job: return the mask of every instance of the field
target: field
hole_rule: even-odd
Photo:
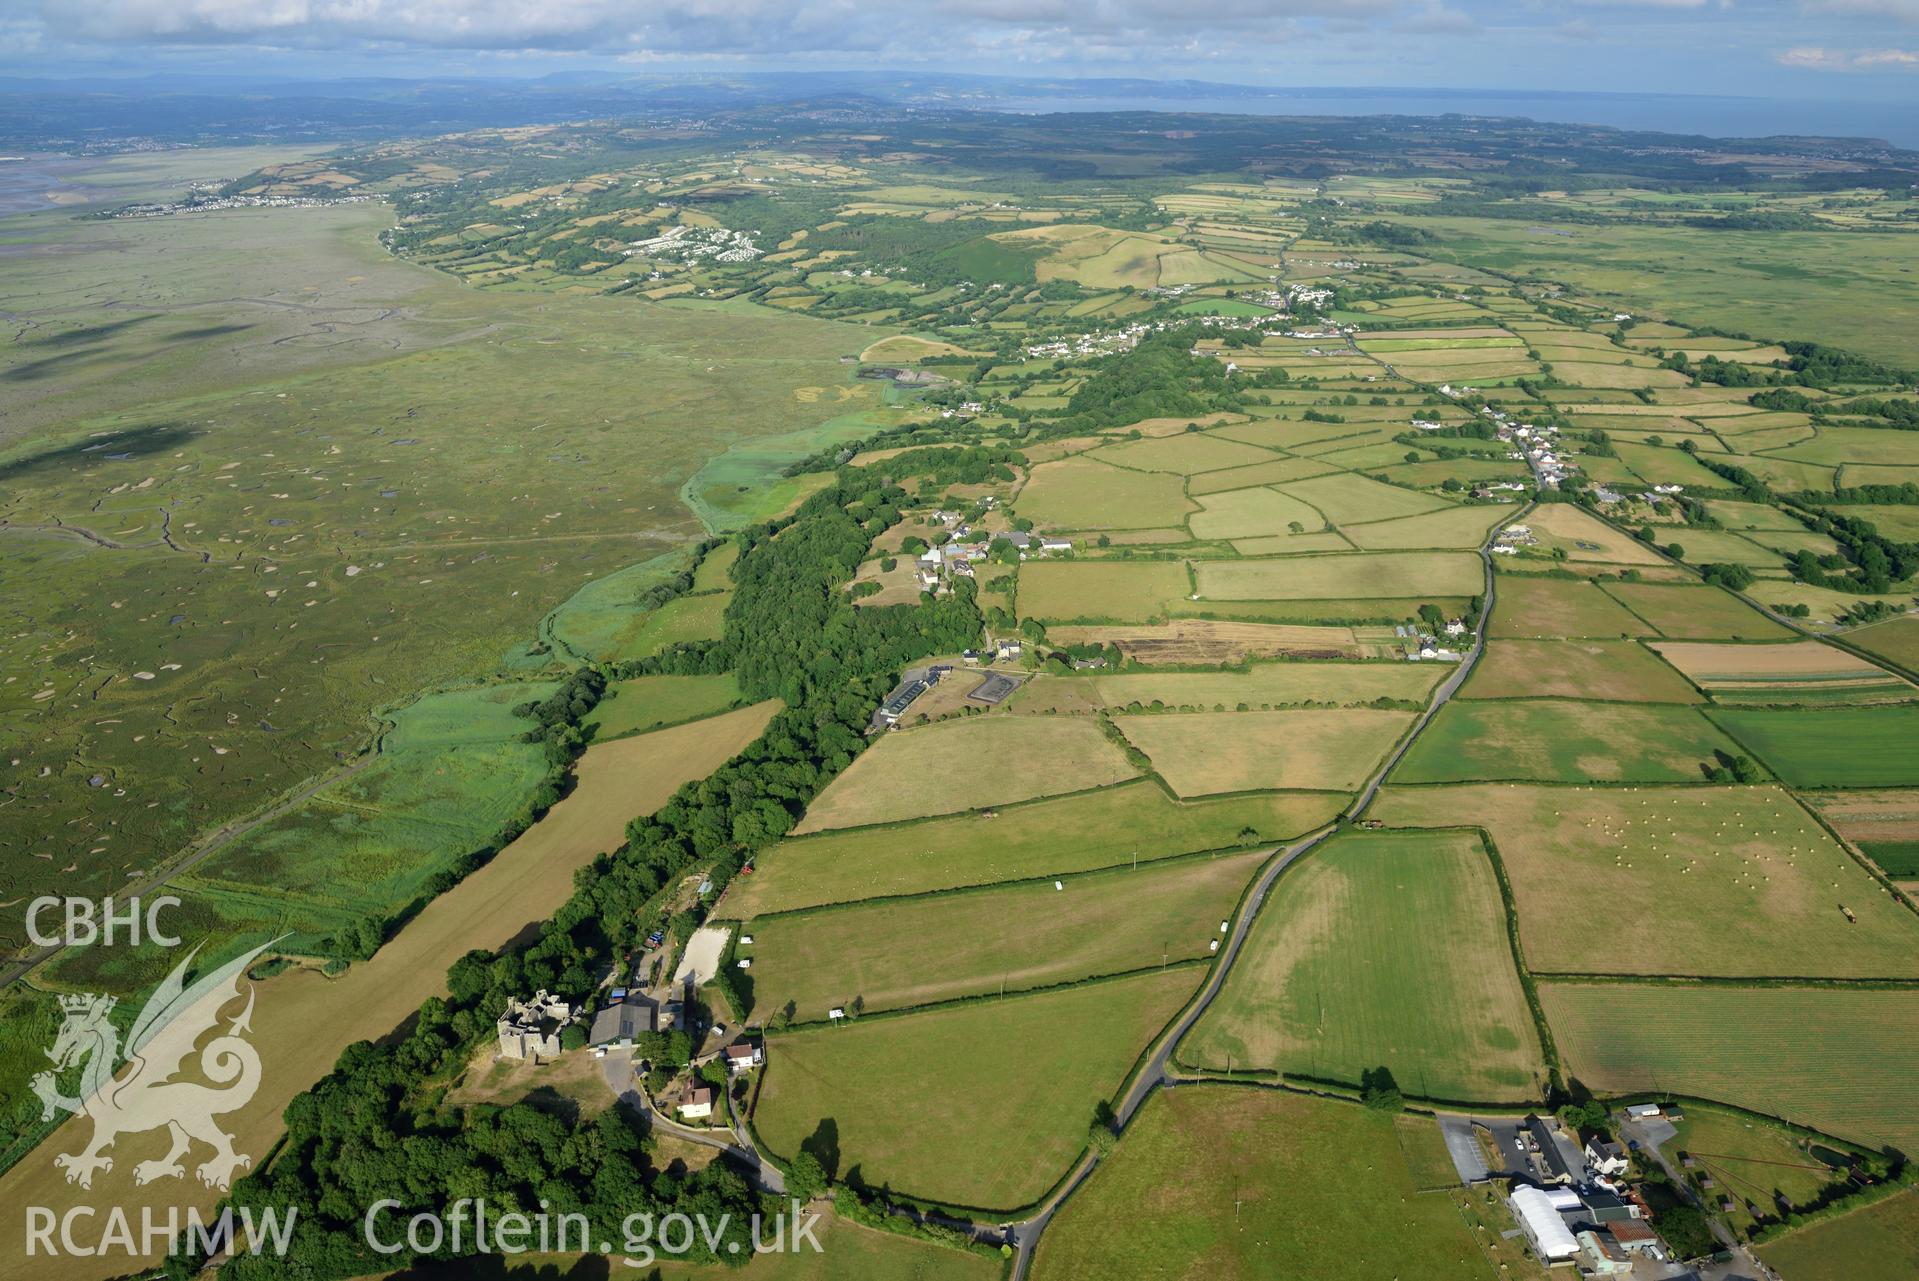
[[[1716,702],[1780,704],[1836,702],[1900,702],[1919,697],[1919,688],[1841,649],[1811,640],[1775,644],[1720,644],[1701,642],[1664,642],[1651,647],[1696,683],[1711,692]]]
[[[1874,1148],[1889,1144],[1907,1152],[1919,1150],[1919,1087],[1905,1068],[1919,1052],[1919,992],[1772,987],[1593,985],[1546,983],[1539,989],[1546,1015],[1570,1074],[1591,1090],[1617,1093],[1652,1090],[1706,1098],[1768,1114]]]
[[[1496,604],[1489,634],[1494,637],[1527,638],[1615,638],[1653,635],[1655,631],[1589,580],[1526,576],[1508,573],[1498,576]]]
[[[1284,874],[1264,906],[1220,995],[1178,1050],[1182,1062],[1219,1071],[1229,1065],[1354,1085],[1366,1070],[1386,1066],[1405,1092],[1425,1099],[1516,1103],[1542,1097],[1546,1070],[1532,1016],[1514,967],[1499,890],[1490,860],[1475,834],[1453,831],[1346,834],[1316,849]]]
[[[1844,839],[1859,848],[1890,876],[1903,881],[1919,880],[1919,791],[1848,791],[1809,794],[1806,802]]]
[[[1398,1141],[1394,1118],[1351,1104],[1250,1087],[1209,1085],[1156,1092],[1138,1114],[1119,1148],[1067,1202],[1041,1240],[1031,1273],[1037,1281],[1173,1281],[1198,1276],[1233,1281],[1292,1276],[1325,1281],[1377,1281],[1393,1277],[1431,1281],[1483,1281],[1492,1266],[1448,1195],[1418,1193]],[[1518,1249],[1494,1232],[1485,1247],[1520,1264]]]
[[[1082,456],[1036,465],[1017,499],[1018,512],[1043,528],[1064,530],[1137,529],[1179,525],[1193,508],[1178,477],[1164,473],[1129,470]]]
[[[1860,629],[1849,634],[1849,640],[1860,648],[1910,670],[1919,670],[1919,618],[1897,618],[1884,623]]]
[[[1601,589],[1653,626],[1662,635],[1676,639],[1791,640],[1793,632],[1716,586],[1608,583]]]
[[[1919,784],[1919,707],[1887,707],[1774,710],[1719,708],[1708,713],[1717,724],[1788,783],[1802,787],[1880,787]]]
[[[1455,701],[1441,708],[1394,773],[1396,783],[1434,783],[1492,779],[1564,782],[1661,782],[1704,781],[1703,766],[1714,764],[1716,751],[1734,752],[1737,745],[1691,708],[1648,704],[1607,703],[1545,700]]]
[[[355,1041],[383,1038],[407,1021],[426,998],[443,994],[446,966],[473,948],[496,951],[556,910],[573,892],[574,872],[621,843],[627,821],[660,808],[682,784],[709,774],[758,736],[779,706],[771,702],[650,735],[592,746],[578,763],[579,781],[572,792],[506,850],[430,903],[370,959],[331,979],[316,969],[295,968],[259,984],[250,1040],[262,1054],[262,1087],[242,1109],[221,1118],[241,1152],[267,1152],[282,1129],[281,1115],[290,1101],[332,1068],[340,1052]],[[50,1152],[79,1149],[85,1118],[62,1125],[45,1147],[0,1175],[0,1191],[10,1203],[49,1206],[57,1214],[108,1194],[133,1215],[141,1205],[166,1206],[193,1203],[208,1212],[218,1194],[191,1181],[183,1186],[162,1180],[141,1191],[132,1184],[132,1163],[166,1150],[161,1132],[121,1140],[112,1177],[89,1192],[68,1184],[52,1163]]]
[[[1810,1225],[1759,1247],[1758,1254],[1767,1264],[1795,1281],[1903,1281],[1919,1271],[1919,1193],[1910,1190],[1870,1206]]]
[[[1479,825],[1490,833],[1514,894],[1525,966],[1537,973],[1911,978],[1919,975],[1919,917],[1894,901],[1796,802],[1779,788],[1578,788],[1510,785],[1386,788],[1368,815],[1395,826]],[[1608,913],[1599,931],[1565,928],[1599,903],[1633,904],[1633,910]]]
[[[1351,543],[1364,550],[1472,549],[1479,547],[1492,529],[1508,515],[1507,507],[1484,505],[1451,507],[1422,514],[1365,523],[1343,525],[1340,530]]]
[[[1279,559],[1199,562],[1195,567],[1201,600],[1233,601],[1472,596],[1483,591],[1483,571],[1477,556],[1460,552],[1381,552],[1362,554],[1305,556]]]
[[[1757,1205],[1766,1217],[1777,1217],[1779,1198],[1795,1206],[1808,1206],[1836,1181],[1834,1171],[1804,1148],[1805,1139],[1783,1125],[1708,1106],[1688,1106],[1673,1139],[1663,1147],[1670,1159],[1684,1153],[1694,1158],[1696,1172],[1714,1178],[1722,1195],[1733,1198],[1740,1206],[1725,1217],[1740,1232],[1748,1232],[1755,1222],[1744,1206]]]
[[[1526,516],[1525,521],[1545,549],[1565,551],[1569,560],[1645,566],[1667,564],[1662,556],[1574,505],[1562,502],[1541,504]]]
[[[1301,534],[1313,534],[1326,528],[1327,520],[1320,511],[1302,501],[1276,489],[1261,487],[1220,492],[1198,498],[1200,510],[1191,515],[1187,523],[1195,537],[1205,539],[1237,539],[1287,535],[1296,523]]]
[[[1267,789],[1353,791],[1361,786],[1412,721],[1413,713],[1363,709],[1181,714],[1175,713],[1123,716],[1116,719],[1127,738],[1153,761],[1154,770],[1182,797]]]
[[[1012,701],[1021,711],[1050,706],[1078,710],[1102,707],[1122,710],[1136,703],[1149,708],[1157,703],[1176,708],[1231,710],[1242,705],[1250,710],[1306,703],[1353,705],[1384,697],[1423,703],[1446,673],[1441,665],[1403,662],[1290,661],[1254,664],[1244,672],[1152,672],[1034,680]]]
[[[834,903],[1084,872],[1139,858],[1148,861],[1179,854],[1291,839],[1330,821],[1345,799],[1335,794],[1301,792],[1176,802],[1156,782],[1139,781],[1096,792],[1005,807],[994,818],[970,814],[903,825],[825,833],[784,842],[762,855],[752,876],[735,879],[724,902],[724,913],[744,917]]]
[[[1188,433],[1174,436],[1165,436],[1107,446],[1087,457],[1140,471],[1188,475],[1272,461],[1273,454],[1265,449],[1203,433]]]
[[[860,1005],[868,1013],[990,993],[1005,994],[1206,957],[1219,920],[1228,917],[1268,851],[1174,860],[1045,881],[763,918],[747,924],[755,942],[739,951],[753,960],[750,981],[757,1014],[788,1010],[797,1021],[824,1021],[828,1008]]]
[[[1191,589],[1185,564],[1177,562],[1030,561],[1019,567],[1018,598],[1020,616],[1052,622],[1083,620],[1094,622],[1143,622],[1165,615],[1169,602],[1186,597]]]
[[[731,674],[715,676],[642,676],[610,685],[607,694],[583,723],[594,728],[596,740],[601,741],[647,731],[710,715],[733,706],[742,698],[736,680]]]
[[[1109,785],[1135,776],[1136,771],[1096,726],[1086,719],[997,716],[941,723],[909,731],[890,732],[843,771],[812,804],[795,834],[950,814]]]
[[[1635,641],[1573,640],[1496,640],[1491,642],[1460,692],[1462,697],[1476,699],[1556,697],[1663,703],[1697,703],[1703,699],[1685,678]]]
[[[1167,972],[915,1014],[859,1019],[850,1024],[768,1036],[765,1075],[753,1120],[760,1138],[773,1152],[790,1157],[804,1148],[821,1156],[829,1175],[957,1206],[1009,1211],[1037,1200],[1082,1152],[1096,1105],[1117,1091],[1142,1051],[1192,994],[1199,971],[1184,966]]]
[[[1238,664],[1254,659],[1292,656],[1319,659],[1369,657],[1372,647],[1360,644],[1351,628],[1342,626],[1284,625],[1183,618],[1156,625],[1049,628],[1049,635],[1062,644],[1118,645],[1125,657],[1143,664],[1192,665]]]
[[[1280,490],[1323,513],[1327,520],[1339,525],[1419,515],[1447,507],[1447,502],[1436,495],[1384,484],[1352,473],[1338,474],[1287,483]]]

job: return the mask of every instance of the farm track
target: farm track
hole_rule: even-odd
[[[1341,830],[1336,823],[1284,848],[1264,870],[1248,894],[1205,984],[1171,1025],[1160,1036],[1114,1108],[1121,1134],[1154,1090],[1174,1087],[1178,1078],[1172,1063],[1172,1053],[1217,997],[1248,936],[1253,921],[1273,885],[1287,868]],[[1491,560],[1490,535],[1478,550],[1485,576],[1484,605],[1472,648],[1437,690],[1429,703],[1341,817],[1355,821],[1369,808],[1385,780],[1440,709],[1463,684],[1484,652],[1486,631],[1495,607],[1496,579]],[[1026,1281],[1038,1240],[1056,1213],[1097,1167],[1100,1157],[1090,1151],[1031,1216],[1010,1226],[1006,1239],[1018,1250],[1010,1281]],[[1515,514],[1515,519],[1530,510],[1530,505]]]

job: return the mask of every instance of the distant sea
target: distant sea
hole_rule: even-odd
[[[977,107],[1027,113],[1147,110],[1262,115],[1334,116],[1458,114],[1528,118],[1546,122],[1590,124],[1723,138],[1789,135],[1878,138],[1906,148],[1919,149],[1919,96],[1907,103],[1888,103],[1666,95],[1410,90],[1395,92],[1370,88],[1255,91],[1213,98],[1175,96],[1123,98],[1069,97],[1006,98],[966,104]]]

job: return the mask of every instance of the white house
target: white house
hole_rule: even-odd
[[[713,1092],[711,1088],[702,1086],[686,1092],[675,1109],[681,1117],[688,1119],[701,1119],[710,1118],[713,1112]]]
[[[764,1062],[763,1046],[748,1042],[739,1042],[726,1047],[723,1053],[725,1061],[730,1072],[737,1074],[748,1071]]]

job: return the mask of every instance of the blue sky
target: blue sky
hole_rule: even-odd
[[[1373,85],[1720,94],[1919,101],[1919,0],[1201,0],[490,0],[10,0],[0,11],[0,69],[26,76],[176,70],[307,75],[538,74],[569,69],[702,70],[917,68],[1024,75],[1189,77],[1268,85]]]

